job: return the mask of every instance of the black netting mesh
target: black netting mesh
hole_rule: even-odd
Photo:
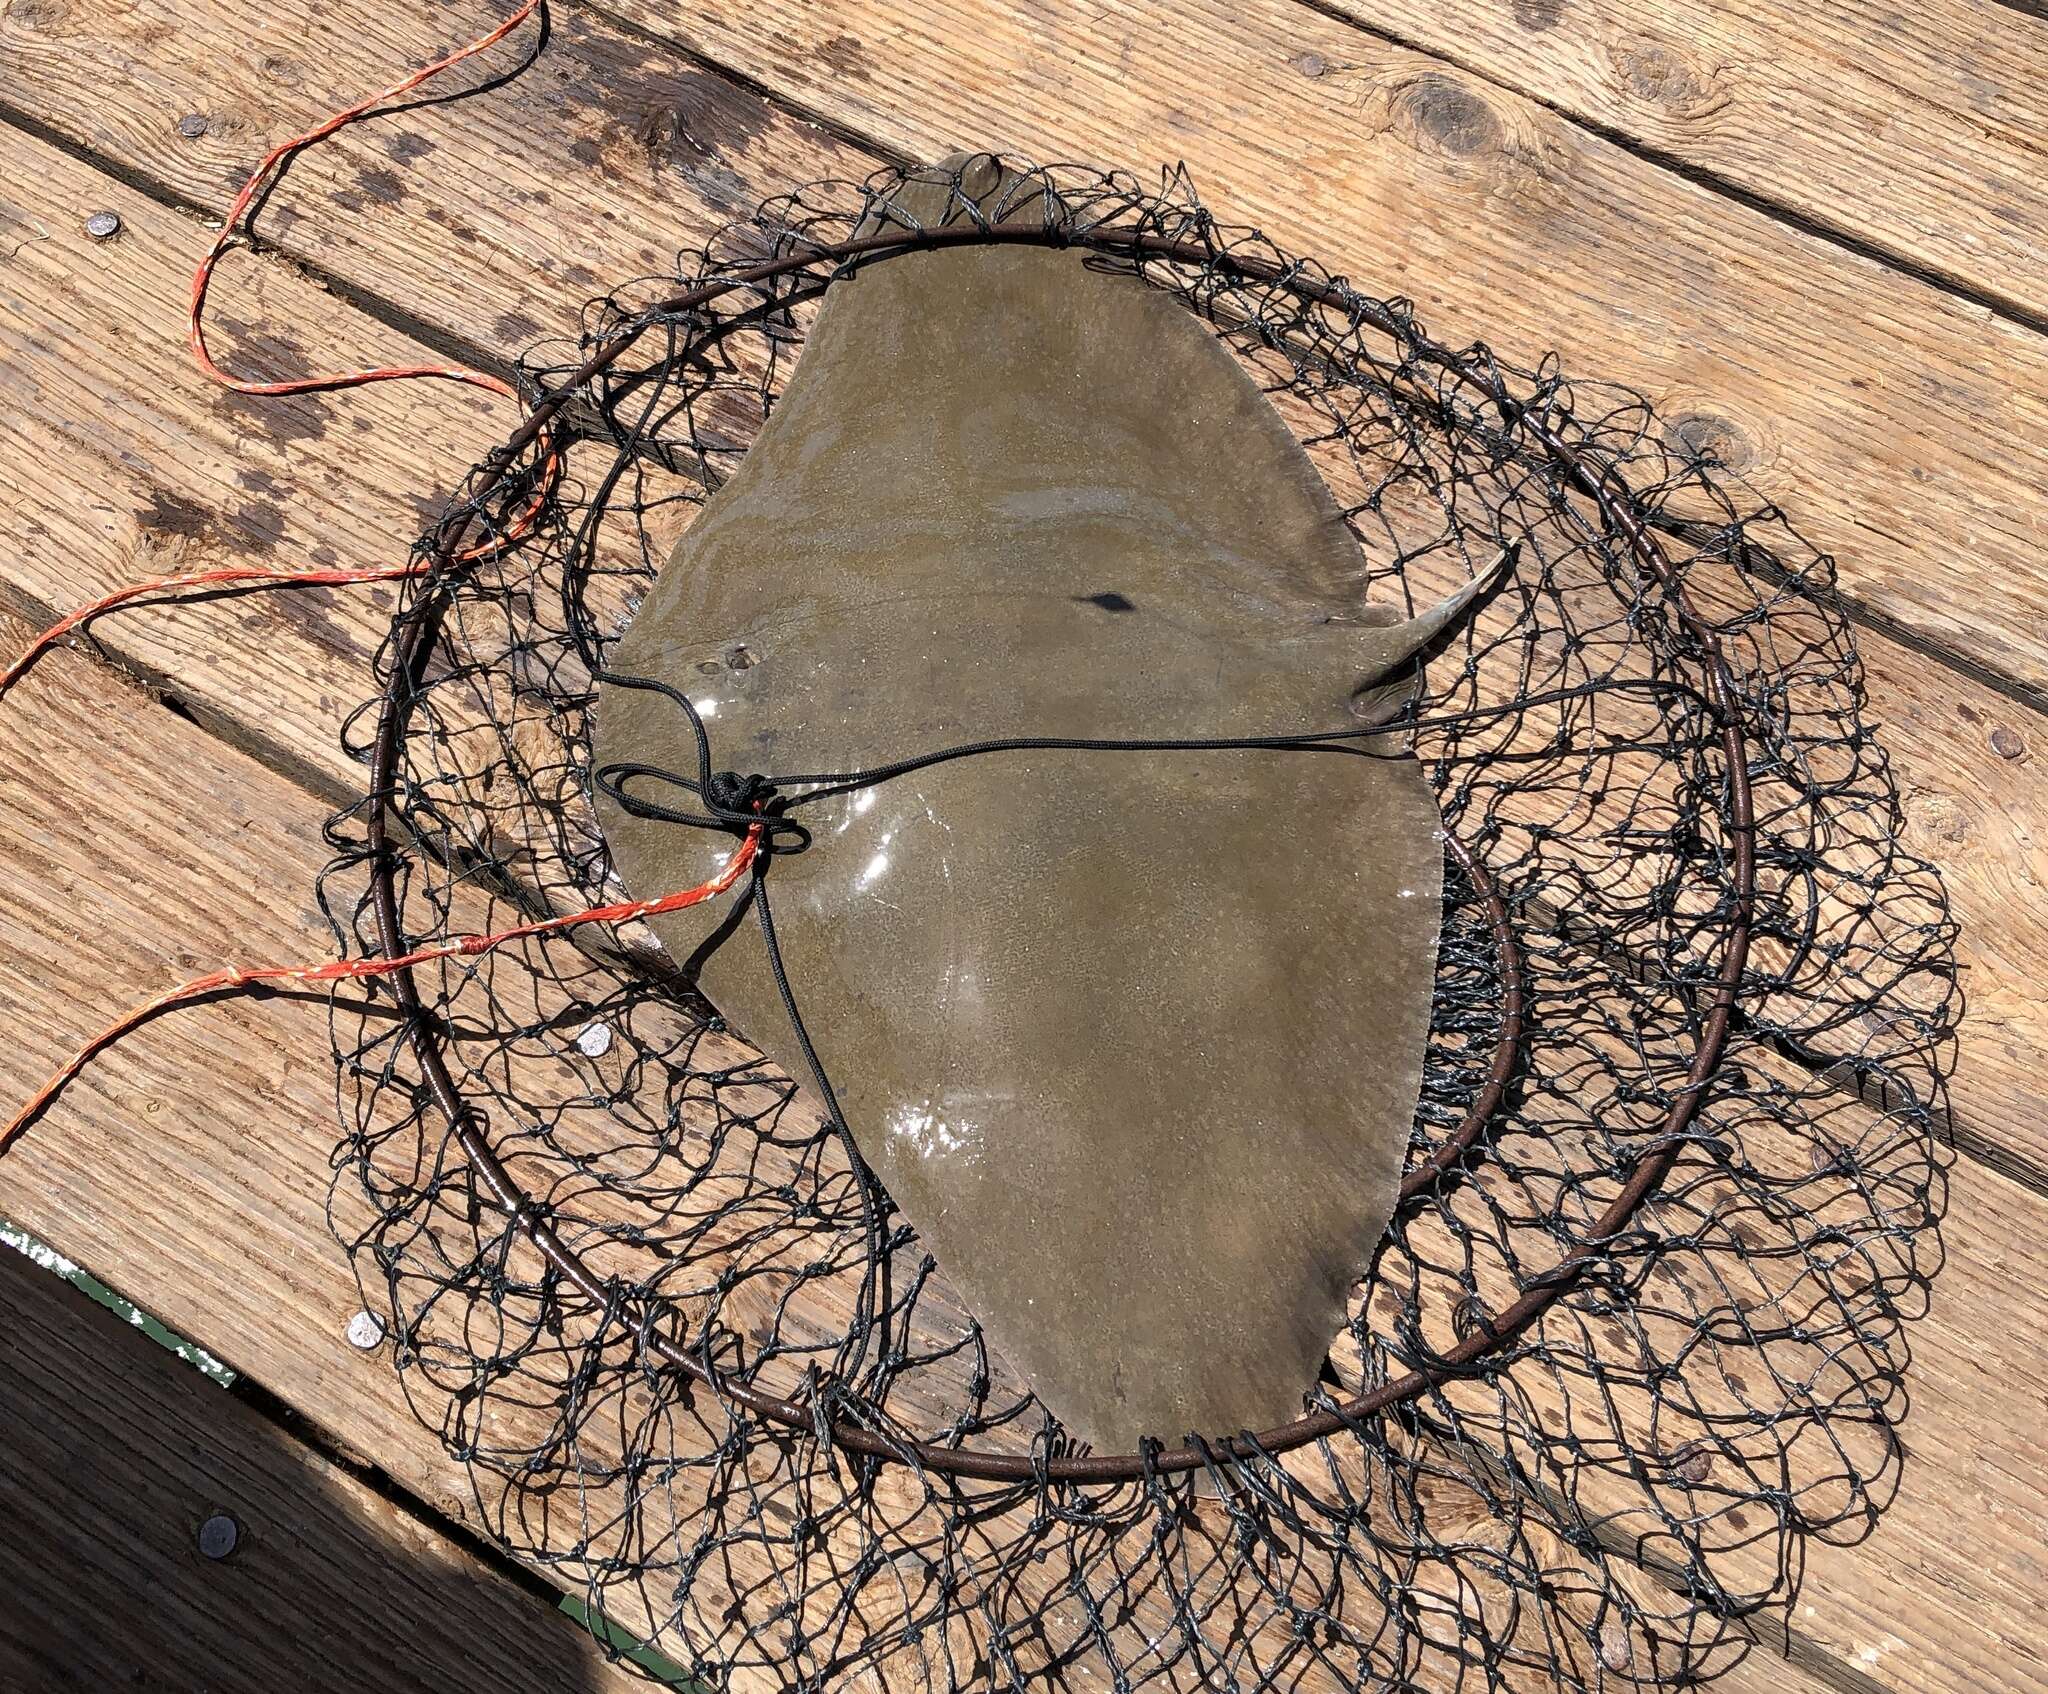
[[[1626,392],[1431,342],[1402,301],[1374,301],[1203,211],[1188,185],[1062,168],[1028,173],[1008,215],[1182,298],[1261,379],[1347,509],[1384,601],[1419,608],[1519,541],[1515,577],[1430,671],[1415,742],[1453,836],[1503,900],[1512,953],[1455,855],[1413,1164],[1421,1171],[1481,1098],[1518,987],[1511,1079],[1469,1154],[1410,1195],[1354,1300],[1313,1402],[1333,1432],[1280,1450],[1098,1482],[1057,1474],[1069,1450],[899,1217],[889,1224],[890,1338],[849,1382],[830,1377],[867,1267],[859,1195],[821,1112],[672,979],[644,926],[584,927],[417,969],[412,1018],[335,1013],[342,1118],[331,1213],[372,1303],[388,1309],[411,1402],[468,1471],[488,1530],[708,1682],[807,1689],[1669,1687],[1714,1671],[1743,1649],[1742,1617],[1786,1602],[1807,1537],[1863,1534],[1894,1483],[1905,1335],[1938,1256],[1940,1114],[1956,1006],[1949,918],[1936,874],[1900,847],[1897,787],[1866,720],[1862,678],[1828,561]],[[323,894],[354,952],[379,953],[378,884],[412,945],[620,899],[589,806],[592,673],[698,504],[737,464],[795,363],[815,301],[837,276],[933,241],[902,226],[856,260],[843,251],[899,174],[774,199],[677,266],[593,303],[577,340],[535,350],[523,370],[548,432],[490,457],[423,551],[436,557],[529,514],[517,545],[425,577],[400,613],[356,741],[386,758],[362,804],[336,820]],[[958,1450],[1021,1460],[1022,1477],[978,1481],[930,1455]],[[436,1054],[468,1116],[459,1127],[422,1053]],[[1740,965],[1724,1040],[1717,982]],[[1751,862],[1732,760],[1748,773]],[[1342,1410],[1404,1381],[1391,1406]]]

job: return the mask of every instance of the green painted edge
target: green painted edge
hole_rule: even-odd
[[[182,1336],[27,1231],[0,1216],[0,1244],[23,1254],[33,1263],[68,1282],[222,1388],[230,1387],[236,1381],[236,1373],[200,1346]]]
[[[628,1662],[660,1683],[693,1694],[716,1694],[714,1687],[695,1678],[656,1649],[641,1641],[628,1631],[614,1624],[580,1598],[565,1594],[560,1601],[560,1610],[575,1619],[610,1653]]]
[[[182,1336],[25,1229],[0,1216],[0,1246],[17,1251],[40,1268],[63,1279],[223,1389],[233,1386],[238,1374],[199,1345]],[[709,1686],[695,1679],[660,1652],[614,1624],[575,1595],[563,1595],[558,1608],[581,1626],[610,1653],[631,1663],[657,1681],[692,1694],[714,1694]]]

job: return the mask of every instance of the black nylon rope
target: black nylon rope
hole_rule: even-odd
[[[1417,757],[1452,833],[1510,896],[1524,1003],[1514,1075],[1491,1112],[1482,1156],[1396,1213],[1313,1404],[1329,1409],[1500,1327],[1502,1289],[1535,1286],[1576,1248],[1581,1268],[1541,1320],[1404,1407],[1264,1461],[1217,1463],[1203,1492],[1158,1466],[1112,1488],[1057,1479],[1070,1450],[901,1220],[874,1216],[838,1119],[791,1111],[798,1085],[728,1045],[680,972],[625,933],[607,950],[543,936],[413,974],[472,1124],[547,1226],[602,1278],[602,1299],[538,1265],[424,1088],[402,1021],[335,1007],[343,1133],[330,1204],[371,1308],[386,1311],[408,1398],[466,1468],[488,1533],[572,1580],[707,1684],[751,1677],[802,1694],[868,1681],[917,1694],[1420,1686],[1453,1690],[1694,1687],[1742,1650],[1736,1618],[1785,1602],[1806,1536],[1864,1534],[1895,1480],[1908,1329],[1939,1255],[1937,1127],[1957,1005],[1950,922],[1938,878],[1899,841],[1897,785],[1875,736],[1831,562],[1637,395],[1429,338],[1404,301],[1375,299],[1209,215],[1187,186],[1063,167],[1032,173],[1004,214],[1060,220],[1051,234],[1182,302],[1252,371],[1311,454],[1362,548],[1366,597],[1397,601],[1519,537],[1518,570],[1398,722],[1286,750]],[[404,931],[425,941],[543,915],[600,905],[617,887],[592,808],[593,674],[688,517],[740,462],[787,379],[817,299],[853,268],[829,259],[900,185],[892,171],[866,184],[814,184],[751,212],[668,273],[594,301],[576,335],[528,355],[521,390],[570,398],[549,437],[563,470],[519,548],[407,595],[378,679],[408,691],[407,728],[377,792],[335,820],[323,900],[351,952],[379,948],[362,821],[377,807],[393,819]],[[1411,1173],[1432,1168],[1481,1090],[1502,1023],[1499,955],[1471,885],[1451,866]],[[748,779],[703,754],[680,770],[606,773],[647,815],[720,832],[760,816],[777,852],[802,851],[808,792],[1016,748],[887,749],[867,768]],[[1752,945],[1727,1050],[1708,1078],[1688,1074],[1736,896],[1717,705],[1741,722],[1756,810]],[[1724,701],[1691,692],[1700,654],[1661,588],[1527,435],[1534,424],[1619,488],[1730,662]],[[447,519],[503,529],[540,461],[520,439]],[[1008,1482],[925,1471],[909,1444],[1016,1454],[1030,1475]],[[1623,1232],[1589,1232],[1620,1184],[1666,1158],[1674,1171]],[[785,1396],[805,1434],[729,1413],[728,1393]],[[423,671],[397,663],[430,605],[440,629]],[[703,1360],[709,1389],[653,1361],[655,1341]],[[836,1439],[856,1427],[901,1450],[879,1465]],[[739,290],[685,312],[661,303],[743,276]],[[601,375],[579,375],[593,349],[640,339]],[[1660,1130],[1678,1102],[1698,1113],[1675,1139]],[[720,932],[749,920],[750,876]]]

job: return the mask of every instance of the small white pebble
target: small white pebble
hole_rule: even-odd
[[[614,1038],[611,1026],[603,1022],[594,1022],[583,1029],[576,1038],[575,1044],[580,1052],[589,1058],[600,1058],[610,1050]]]
[[[350,1319],[346,1329],[346,1335],[350,1344],[360,1350],[369,1351],[380,1345],[385,1335],[385,1324],[377,1315],[367,1310],[359,1310]]]

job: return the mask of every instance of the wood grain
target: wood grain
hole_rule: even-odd
[[[576,312],[596,294],[673,265],[677,253],[772,194],[821,177],[862,178],[881,161],[673,51],[606,25],[585,6],[553,8],[546,51],[527,71],[477,97],[423,105],[344,131],[301,157],[256,226],[261,236],[447,341],[506,365],[542,337],[574,336]],[[492,0],[282,7],[232,0],[195,8],[177,0],[28,0],[0,11],[0,55],[9,69],[0,105],[106,157],[178,204],[221,215],[266,149],[329,116],[335,108],[484,33],[511,9]],[[522,65],[535,37],[532,27],[421,92],[437,100]],[[366,349],[335,324],[291,350],[318,369],[336,369]],[[204,120],[203,134],[187,139],[176,126],[187,115]]]
[[[2003,1291],[2024,1261],[2008,1252],[2009,1244],[2040,1239],[2039,1202],[1988,1173],[1965,1166],[1958,1172],[1956,1215],[1963,1221],[1975,1250],[1955,1260],[1941,1282],[1937,1297],[1945,1309],[1951,1300],[1961,1299],[1953,1315],[1943,1317],[1939,1307],[1936,1322],[1916,1329],[1913,1336],[1923,1355],[1914,1379],[1925,1416],[1927,1389],[1922,1387],[1923,1373],[1932,1390],[1937,1431],[1954,1433],[1947,1446],[1937,1441],[1931,1458],[1922,1446],[1919,1418],[1907,1431],[1918,1463],[1930,1467],[1931,1476],[1915,1481],[1909,1471],[1909,1491],[1879,1533],[1876,1545],[1859,1553],[1837,1556],[1818,1550],[1804,1605],[1816,1605],[1824,1615],[1813,1626],[1816,1632],[1812,1639],[1826,1642],[1833,1663],[1841,1667],[1861,1667],[1883,1679],[1898,1678],[1901,1686],[1938,1687],[1960,1685],[1966,1674],[2003,1685],[2034,1686],[2030,1678],[2038,1678],[2038,1664],[2026,1656],[2031,1651],[2024,1624],[1986,1599],[1986,1585],[2010,1584],[2006,1591],[2025,1594],[2038,1586],[2041,1576],[2032,1549],[2039,1545],[2040,1518],[2037,1498],[2028,1492],[2028,1464],[2025,1447],[2014,1432],[2024,1430],[2041,1392],[2038,1369],[2017,1342]],[[2032,734],[2034,721],[1984,689],[1974,691],[1896,649],[1872,643],[1873,650],[1898,654],[1897,688],[1917,700],[1925,696],[1925,714],[1915,768],[1920,774],[1913,779],[1923,792],[1946,804],[1949,823],[1937,829],[1936,840],[1944,833],[1963,836],[1962,842],[1951,841],[1946,857],[1952,852],[1956,861],[1977,856],[1960,851],[1965,844],[1974,849],[1982,843],[1981,831],[1998,831],[1998,839],[2017,850],[1994,856],[1994,874],[1982,883],[1980,896],[1987,925],[1993,932],[1993,944],[2003,950],[1992,959],[2001,969],[1979,973],[2016,984],[2026,981],[2027,962],[2038,947],[2027,939],[2027,904],[2013,904],[2012,896],[2015,889],[2031,889],[2040,865],[2035,846],[2041,835],[2027,823],[2030,800],[2027,767],[2035,756],[2022,737]],[[61,431],[78,428],[77,415],[83,408],[60,409],[57,433],[40,437],[37,478],[31,483],[27,478],[9,494],[26,511],[41,513],[46,503],[40,497],[42,489],[66,489],[76,484],[74,448]],[[144,919],[152,926],[164,926],[171,919],[200,918],[208,908],[199,904],[184,905],[176,887],[166,887],[147,863],[135,874],[124,863],[118,871],[108,869],[113,862],[102,852],[91,861],[98,874],[126,875],[139,874],[139,887],[147,897],[125,909],[130,926]],[[138,1218],[155,1216],[154,1208],[174,1205],[179,1202],[158,1197],[149,1185],[146,1172],[139,1175],[131,1165],[124,1173],[117,1170],[113,1191],[133,1208],[127,1215],[98,1221],[74,1218],[76,1228],[96,1227],[109,1251],[117,1247],[124,1233],[133,1229]],[[2027,1046],[2032,1014],[2016,987],[2009,1002],[2012,1017],[2005,1034],[2016,1049],[2001,1069],[2009,1103],[2017,1105],[2034,1097],[2027,1083]],[[111,757],[106,747],[95,744],[60,747],[59,752],[85,770],[111,766],[106,779],[131,796],[138,791],[144,770]],[[132,812],[82,809],[67,791],[63,797],[69,810],[56,812],[53,818],[72,830],[97,830],[105,840],[132,841],[132,830],[121,821]],[[220,1049],[216,1042],[197,1042],[184,1051],[182,1075],[175,1066],[166,1066],[158,1075],[159,1113],[169,1109],[170,1096],[179,1088],[189,1088],[189,1077],[205,1073],[198,1067],[216,1064]],[[249,1054],[262,1052],[265,1040],[276,1043],[276,1057],[303,1048],[303,1031],[294,1037],[283,1024],[268,1029],[259,1020],[232,1044],[233,1054],[225,1061],[228,1069],[247,1064]],[[231,1301],[208,1314],[205,1295],[210,1291],[218,1297],[226,1291],[215,1289],[184,1297],[187,1306],[208,1319],[202,1339],[237,1333],[236,1325],[244,1318],[261,1319],[262,1313],[248,1311],[249,1297],[245,1289],[241,1306]],[[55,315],[61,323],[64,314],[89,309],[91,291],[78,282],[95,263],[104,264],[123,248],[90,249],[77,239],[78,255],[69,260],[73,267],[63,309]],[[205,766],[205,760],[181,742],[170,746],[153,744],[149,756],[162,762],[152,768],[175,771],[200,792],[210,795],[215,791],[209,784],[222,779],[210,773],[202,781],[191,774]],[[39,183],[54,180],[59,188],[75,190],[79,181],[102,199],[112,199],[112,191],[87,171],[74,180],[52,175],[59,167],[49,154],[36,151],[24,161],[31,167],[26,175],[9,174],[13,183]],[[1980,1509],[1993,1526],[1988,1547],[1976,1544],[1960,1549],[1952,1532],[1952,1503],[1958,1499]],[[176,1135],[184,1144],[186,1158],[201,1159],[209,1147],[217,1155],[221,1150],[207,1139],[218,1137],[219,1119],[210,1114],[203,1120],[188,1121]],[[188,818],[185,827],[201,831],[182,849],[193,867],[216,863],[218,843],[208,832],[214,827],[212,817]],[[86,412],[95,428],[105,428],[132,403],[132,395],[112,385],[110,376],[98,408]],[[70,992],[81,1000],[103,1001],[114,982],[111,978],[86,976],[69,983]],[[115,1102],[111,1110],[103,1099],[99,1136],[116,1146],[123,1126],[117,1094],[106,1097]],[[316,1251],[332,1252],[315,1227],[308,1227],[296,1251],[274,1262],[290,1267],[294,1258]],[[72,1205],[89,1204],[94,1177],[88,1164],[73,1167],[69,1180],[78,1192]],[[322,1147],[325,1143],[325,1104],[316,1088],[294,1098],[312,1097],[321,1114],[298,1126],[302,1130],[310,1127]],[[47,336],[50,314],[35,317],[36,307],[22,308],[20,321],[33,327],[23,343],[33,344],[39,335]],[[199,671],[214,655],[168,655],[162,674],[168,675],[185,664]],[[1886,1547],[1886,1536],[1906,1535],[1910,1546],[1893,1567],[1890,1553],[1882,1554],[1886,1564],[1878,1567],[1879,1549]],[[12,956],[35,958],[37,941],[46,957],[54,944],[48,929],[25,933],[32,950],[25,954],[16,948]],[[36,222],[53,233],[47,236],[36,234],[37,224],[28,226],[37,246],[61,229],[65,237],[73,236],[73,227],[39,218]],[[263,774],[228,761],[229,781],[251,785]],[[304,483],[278,481],[296,497],[303,489],[317,486],[323,468],[315,459],[313,478]],[[240,1096],[250,1114],[260,1116],[257,1108],[263,1097],[261,1091],[245,1085]],[[81,558],[106,557],[105,546],[82,534]],[[1988,756],[1980,750],[1972,758],[1958,762],[1954,757],[1957,747],[1977,747],[1991,743],[1995,750]],[[132,197],[122,203],[139,220],[152,214],[147,202]],[[225,862],[229,876],[254,874],[245,861],[229,855]],[[2021,1527],[2009,1543],[1996,1531],[2000,1514]],[[277,1357],[289,1362],[293,1337],[289,1335],[271,1341]],[[249,825],[230,808],[221,819],[221,827],[233,832]],[[96,710],[102,721],[113,711],[141,712],[145,709],[116,702],[112,707],[102,702]],[[1911,1500],[1929,1498],[1918,1490],[1930,1488],[1934,1501],[1917,1515],[1907,1515]],[[178,427],[180,415],[174,408],[166,408],[164,424],[151,426],[167,433]],[[352,493],[353,481],[337,479],[336,506],[344,505]],[[197,1225],[172,1219],[172,1228],[177,1239],[190,1239]],[[43,724],[55,720],[61,713],[42,700],[35,717]],[[418,414],[409,410],[400,421],[415,438],[421,426]],[[355,321],[330,304],[331,322],[338,328],[345,328]],[[11,269],[4,272],[11,307],[20,298]],[[1873,659],[1880,701],[1888,699],[1879,659]],[[37,813],[38,827],[56,833],[52,814]],[[62,395],[62,389],[54,384],[40,396],[46,406]],[[1999,736],[2009,744],[2017,740],[2021,751],[2009,755],[1995,745]],[[244,718],[254,731],[263,731],[262,714],[248,713]],[[224,704],[237,698],[237,688],[228,686],[218,691]],[[175,453],[166,453],[170,476],[181,474]],[[1914,1597],[1931,1591],[1939,1598],[1931,1609]],[[279,1248],[289,1231],[266,1243],[258,1242],[253,1246]],[[260,1170],[247,1180],[267,1185],[270,1173]],[[280,637],[277,644],[280,652],[293,653],[289,637]],[[177,264],[165,264],[173,280],[186,255],[180,252]],[[326,675],[344,674],[349,667],[337,660]],[[53,1044],[61,1046],[72,1031],[53,1032]],[[83,867],[74,860],[68,873],[75,883]],[[1838,1604],[1851,1608],[1846,1622],[1833,1611]],[[1968,716],[1950,703],[1958,694],[1966,704]],[[277,698],[279,711],[289,705],[289,694],[281,692]],[[232,1345],[224,1349],[240,1363],[245,1355]],[[142,1243],[130,1238],[127,1249],[132,1258]],[[239,1013],[203,1013],[207,1018],[238,1017]],[[20,861],[39,867],[46,862],[29,855]],[[226,1114],[239,1124],[245,1112],[240,1108]],[[302,1350],[306,1331],[301,1326],[295,1339]],[[102,464],[119,461],[118,452],[96,462]],[[271,1110],[283,1096],[273,1086]],[[330,1387],[324,1400],[331,1408],[336,1395]],[[266,327],[262,320],[250,319],[260,335]],[[61,204],[65,195],[53,192],[50,204]],[[308,1388],[308,1399],[320,1400],[314,1385]],[[225,494],[217,475],[210,486]],[[65,986],[61,972],[55,978],[60,991]],[[238,1240],[233,1243],[239,1253],[248,1245]],[[247,885],[260,890],[266,885],[255,880]],[[1966,1265],[1972,1267],[1959,1279],[1958,1268]],[[294,503],[291,497],[276,502],[287,507]],[[139,969],[132,957],[129,966],[132,975]],[[17,248],[14,258],[20,258],[29,249]],[[1944,813],[1944,805],[1935,805],[1937,818]],[[263,286],[284,287],[265,278]],[[2023,1115],[2015,1120],[2024,1127],[2029,1120]],[[304,1369],[297,1371],[295,1380],[304,1381]],[[2002,1136],[2023,1131],[2007,1132],[2001,1127],[1996,1133]],[[169,226],[179,226],[183,220],[169,219]],[[408,406],[417,404],[417,396],[408,397]],[[429,421],[426,434],[431,440],[433,427]],[[11,1183],[16,1173],[11,1170],[5,1173]],[[303,452],[292,456],[302,459],[312,456]],[[263,797],[274,801],[276,796],[264,791]],[[1879,1581],[1872,1586],[1873,1566]],[[1867,1594],[1857,1594],[1858,1587],[1868,1588]],[[1944,1683],[1943,1676],[1953,1676],[1955,1681]],[[289,1012],[272,1014],[289,1019]],[[1989,1446],[1980,1439],[1989,1433]],[[10,702],[6,710],[13,710],[17,702]],[[1775,1682],[1787,1679],[1774,1673]],[[144,1040],[159,1039],[155,1032]],[[270,1263],[259,1256],[253,1262]],[[1971,1522],[1980,1522],[1973,1510]],[[1804,1617],[1794,1623],[1805,1627]],[[166,469],[152,462],[151,469]],[[179,235],[178,241],[195,238]],[[110,345],[123,346],[117,338]],[[252,736],[251,745],[262,744]],[[305,840],[311,845],[310,829]],[[273,889],[271,901],[279,897]],[[17,944],[21,936],[9,938]],[[296,308],[296,296],[289,301]],[[140,974],[147,976],[146,964]]]
[[[9,1598],[0,1609],[0,1685],[25,1691],[141,1686],[266,1694],[280,1688],[353,1694],[367,1687],[445,1689],[454,1694],[517,1686],[564,1694],[606,1694],[648,1686],[606,1660],[591,1638],[544,1599],[522,1589],[213,1385],[116,1316],[13,1251],[0,1250],[0,1427],[8,1431],[0,1476],[0,1574]],[[222,1512],[235,1520],[239,1536],[231,1556],[217,1562],[198,1551],[197,1526]]]
[[[458,1470],[405,1408],[387,1359],[354,1353],[341,1332],[360,1299],[323,1224],[333,1091],[313,1013],[287,1004],[233,1003],[158,1021],[89,1073],[0,1168],[0,1209],[94,1270],[456,1518],[471,1510]],[[111,689],[94,667],[65,654],[34,676],[0,723],[0,852],[17,872],[0,887],[0,1015],[17,1036],[0,1060],[0,1094],[17,1099],[103,1014],[223,958],[274,959],[318,953],[325,939],[304,895],[319,857],[317,800],[196,728]],[[2048,1518],[2031,1432],[2048,1376],[2010,1294],[2035,1242],[2048,1235],[2048,1201],[1968,1163],[1956,1170],[1949,1247],[1932,1317],[1911,1327],[1913,1403],[1906,1484],[1868,1548],[1809,1547],[1807,1584],[1791,1628],[1803,1661],[1853,1666],[1898,1689],[1945,1690],[1996,1677],[2000,1686],[2031,1686],[2029,1594],[2039,1591]],[[1722,1686],[1741,1693],[1798,1681],[1760,1652]],[[130,731],[109,741],[96,727],[119,715]]]
[[[960,0],[780,0],[677,10],[621,0],[620,15],[770,85],[889,150],[929,159],[966,144],[1152,169],[1183,160],[1217,212],[1349,273],[1367,288],[1412,295],[1424,321],[1453,346],[1477,336],[1519,363],[1559,351],[1566,372],[1630,383],[1650,396],[1678,440],[1711,445],[1840,556],[1846,589],[1874,612],[2037,693],[2048,681],[2048,585],[2034,569],[2048,517],[2038,494],[2048,457],[2048,339],[1645,162],[1535,103],[1425,55],[1393,47],[1289,0],[1136,1],[1107,9],[968,4]]]
[[[0,1166],[0,1209],[277,1394],[349,1450],[364,1455],[444,1515],[476,1524],[463,1473],[409,1406],[387,1353],[359,1354],[343,1338],[348,1316],[364,1302],[326,1225],[334,1086],[316,1010],[280,1002],[235,1002],[160,1019],[91,1070]],[[91,1023],[219,960],[321,957],[325,935],[307,900],[319,850],[319,801],[198,729],[119,688],[87,660],[61,654],[31,678],[0,725],[0,853],[16,873],[0,883],[0,1016],[17,1035],[0,1059],[0,1098],[22,1099]],[[118,715],[129,729],[102,753],[98,726]],[[744,1546],[733,1551],[742,1587],[751,1575]],[[414,1383],[428,1420],[439,1414],[428,1389]],[[755,1674],[734,1686],[775,1687],[780,1678]]]
[[[0,501],[18,513],[15,548],[0,555],[0,600],[36,619],[142,575],[244,558],[366,566],[391,561],[464,468],[505,425],[502,409],[446,385],[388,387],[306,401],[249,402],[211,390],[191,372],[178,335],[186,262],[204,238],[193,221],[18,133],[0,129],[0,204],[39,235],[0,267],[10,312],[0,323]],[[2048,792],[2038,779],[2048,720],[1876,633],[1861,641],[1875,715],[1906,791],[1909,844],[1944,868],[1962,928],[1971,1006],[1956,1093],[1957,1127],[1968,1149],[2031,1181],[2048,1183],[2048,1125],[2036,1107],[2032,960],[2048,947]],[[338,747],[340,723],[371,691],[369,663],[389,616],[389,588],[263,594],[122,612],[99,623],[97,636],[121,662],[162,685],[229,739],[335,800],[360,790],[361,772]],[[275,261],[246,257],[222,283],[221,319],[244,327],[222,345],[254,356],[339,346],[370,357],[415,357],[421,352]],[[109,205],[126,223],[118,241],[95,246],[71,216],[80,205]]]
[[[2048,338],[1661,170],[1518,95],[1285,0],[1071,9],[902,0],[671,9],[626,2],[632,37],[583,12],[564,16],[536,72],[486,96],[350,132],[297,166],[266,225],[277,242],[446,335],[506,351],[559,324],[585,295],[663,262],[678,235],[740,213],[759,195],[824,175],[860,175],[874,160],[686,62],[660,43],[708,54],[897,154],[933,158],[963,143],[1150,169],[1184,159],[1218,211],[1348,271],[1369,288],[1409,294],[1446,340],[1479,336],[1524,362],[1556,349],[1574,374],[1631,382],[1652,397],[1678,441],[1713,450],[1787,506],[1841,561],[1848,591],[1875,613],[2040,697],[2048,687],[2048,589],[2029,568],[2048,528]],[[38,2],[0,18],[20,110],[199,206],[220,211],[261,147],[496,18],[483,3],[289,14],[234,0],[191,19],[173,0]],[[207,117],[207,134],[188,143],[173,128],[186,112]],[[119,103],[103,98],[110,75],[134,92]]]
[[[1680,11],[1657,0],[1379,0],[1336,0],[1331,9],[1593,124],[1647,151],[1775,204],[1797,219],[1838,233],[2041,323],[2048,313],[2048,92],[2048,18],[1993,0],[1935,0],[1906,10],[1886,0],[1825,0],[1795,8],[1743,0]]]

